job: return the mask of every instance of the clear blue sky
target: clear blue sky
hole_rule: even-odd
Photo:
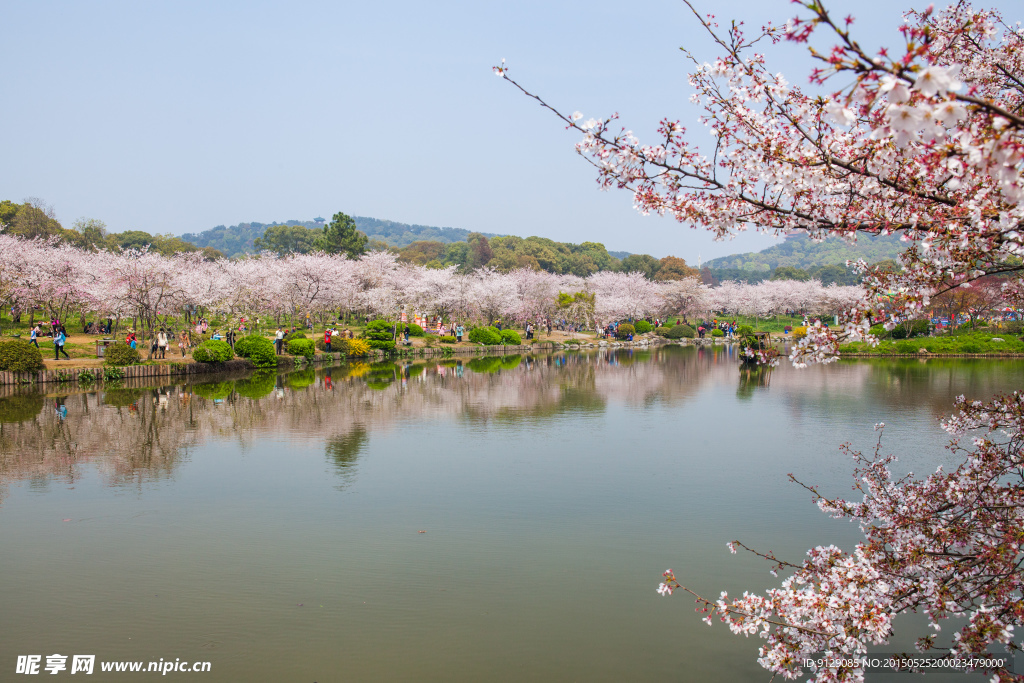
[[[619,110],[626,125],[645,138],[666,115],[696,126],[684,60],[676,48],[685,44],[707,60],[716,55],[684,4],[675,0],[474,2],[392,0],[380,2],[59,2],[7,0],[0,63],[8,94],[3,112],[4,161],[0,166],[0,199],[44,198],[66,225],[81,217],[101,219],[114,231],[130,229],[179,234],[242,221],[306,220],[339,212],[399,221],[570,241],[602,241],[609,249],[682,256],[690,261],[770,246],[771,238],[749,236],[724,244],[666,218],[638,216],[627,192],[598,192],[591,167],[574,153],[575,138],[559,122],[491,73],[490,67],[506,58],[515,78],[563,109],[597,117]],[[895,44],[902,4],[877,0],[841,1],[829,3],[835,14],[853,13],[868,41]],[[782,23],[796,11],[788,1],[697,1],[698,8],[759,27],[768,18]],[[810,62],[792,45],[779,52],[778,68],[794,83],[805,84]],[[1000,0],[1009,20],[1022,19],[1015,2]]]

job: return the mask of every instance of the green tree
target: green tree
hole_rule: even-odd
[[[101,220],[80,218],[73,224],[73,228],[69,232],[71,233],[70,240],[74,245],[80,248],[94,250],[115,248],[117,246],[107,233],[106,226]]]
[[[67,232],[55,218],[52,208],[46,205],[42,200],[34,199],[27,199],[23,205],[12,205],[18,207],[9,226],[4,229],[5,233],[29,239],[34,238],[58,237],[65,238]],[[9,213],[11,207],[6,207],[5,212]]]
[[[327,253],[343,253],[349,258],[356,258],[366,252],[367,239],[366,235],[358,231],[354,220],[349,216],[339,211],[332,217],[332,221],[324,228],[323,234],[317,243],[317,248]]]
[[[316,229],[311,229],[301,225],[275,225],[267,228],[262,237],[255,239],[253,246],[258,251],[271,251],[281,255],[296,253],[308,253],[314,251],[317,246],[317,240],[322,238],[324,230]]]
[[[645,254],[631,254],[621,261],[620,270],[627,273],[632,272],[643,272],[647,279],[653,280],[661,266],[660,261],[651,255]]]
[[[423,265],[436,260],[439,262],[444,256],[447,245],[439,241],[415,241],[404,247],[399,250],[399,260],[405,262],[413,263],[419,265]]]
[[[774,270],[770,278],[772,280],[792,280],[805,281],[810,279],[810,274],[805,270],[789,266],[780,266]]]
[[[0,202],[0,232],[5,232],[7,228],[12,225],[21,205],[15,203],[10,200],[4,200]]]

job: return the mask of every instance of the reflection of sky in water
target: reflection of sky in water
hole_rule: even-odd
[[[94,652],[102,658],[186,657],[213,661],[211,680],[335,680],[341,671],[352,680],[624,680],[733,680],[764,676],[752,661],[757,643],[702,626],[686,599],[658,600],[653,588],[667,566],[704,593],[771,586],[766,566],[726,553],[724,542],[738,538],[792,557],[815,543],[853,544],[856,529],[824,518],[786,478],[787,471],[839,494],[849,489],[850,464],[836,448],[845,441],[870,449],[875,421],[888,422],[886,445],[912,470],[928,472],[946,455],[936,419],[959,393],[983,397],[1021,385],[1022,366],[1015,362],[855,362],[799,371],[783,366],[767,378],[743,378],[728,354],[676,349],[430,364],[374,364],[147,389],[1,401],[0,428],[0,569],[6,580],[0,595],[1,663],[28,652]]]

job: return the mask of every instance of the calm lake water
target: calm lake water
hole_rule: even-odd
[[[709,596],[777,585],[764,563],[726,550],[733,538],[797,561],[808,547],[832,542],[850,549],[858,537],[855,526],[825,518],[786,473],[840,494],[849,491],[851,462],[837,450],[843,441],[870,450],[876,422],[885,421],[884,450],[899,454],[901,467],[924,475],[946,460],[946,438],[937,423],[959,393],[980,399],[1024,386],[1024,363],[1017,361],[855,361],[796,371],[784,364],[765,381],[743,377],[731,350],[670,347],[650,352],[624,351],[434,363],[354,365],[144,389],[5,395],[0,406],[0,680],[13,680],[18,655],[96,654],[95,680],[155,679],[156,674],[101,673],[100,661],[210,661],[210,673],[168,673],[166,680],[239,681],[768,681],[755,659],[759,640],[733,636],[721,624],[705,627],[683,593],[662,599],[655,592],[662,571],[671,566],[684,583]],[[893,646],[909,647],[915,634],[909,618]]]

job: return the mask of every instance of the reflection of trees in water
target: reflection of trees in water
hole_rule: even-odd
[[[112,387],[102,391],[66,396],[67,418],[63,419],[42,394],[26,393],[0,398],[0,414],[18,419],[0,423],[0,485],[11,479],[75,482],[83,464],[91,463],[111,485],[139,484],[171,475],[190,447],[210,439],[231,440],[248,449],[268,434],[286,433],[293,443],[323,444],[328,459],[345,480],[352,480],[356,458],[374,429],[389,429],[400,420],[456,417],[472,421],[503,420],[544,420],[565,414],[602,412],[610,401],[642,404],[655,399],[673,402],[694,394],[698,386],[708,381],[712,358],[683,353],[616,351],[543,356],[509,356],[486,359],[359,364],[315,370],[307,368],[282,375],[262,370],[240,378],[220,378],[194,384],[147,388]]]
[[[136,401],[127,405],[120,405],[126,399],[123,392],[115,395],[114,405],[106,405],[100,392],[43,398],[42,410],[32,418],[15,423],[0,424],[0,487],[11,479],[31,480],[42,488],[52,479],[73,485],[81,476],[80,465],[91,462],[96,465],[104,478],[113,485],[139,484],[167,476],[175,469],[186,448],[194,442],[186,416],[168,414],[171,403],[165,390],[144,390]]]
[[[111,485],[136,485],[171,475],[192,446],[214,439],[250,448],[269,435],[283,434],[295,447],[325,448],[326,458],[346,484],[354,478],[356,460],[375,430],[389,429],[406,420],[460,419],[476,423],[491,421],[548,421],[567,415],[600,414],[611,404],[681,406],[709,385],[738,386],[738,362],[727,348],[666,347],[647,350],[604,350],[596,352],[422,362],[400,361],[302,370],[280,375],[272,371],[163,388],[118,388],[66,396],[67,418],[63,419],[52,397],[22,392],[0,398],[0,485],[9,480],[76,482],[83,464],[91,463]],[[989,393],[1006,382],[1007,369],[1024,375],[1024,363],[929,361],[925,366],[912,359],[904,361],[842,363],[800,371],[785,366],[771,373],[771,386],[758,390],[781,394],[798,409],[803,399],[833,393],[838,401],[860,401],[867,392],[880,401],[904,405],[936,401],[936,414],[946,411],[950,386],[959,388],[957,393]],[[746,379],[748,389],[760,386],[761,379]]]
[[[356,426],[353,430],[345,434],[333,436],[327,439],[325,446],[326,455],[342,482],[337,488],[341,489],[346,488],[354,481],[356,473],[356,465],[358,457],[369,440],[369,434],[363,426]]]
[[[767,388],[770,384],[772,368],[766,366],[756,367],[751,367],[748,365],[741,365],[739,369],[740,378],[736,394],[738,399],[745,400],[749,400],[753,395],[756,389],[761,388]]]
[[[841,361],[824,366],[813,366],[800,371],[784,365],[772,374],[771,387],[796,410],[803,410],[813,405],[827,405],[834,410],[845,404],[851,404],[867,398],[886,412],[903,410],[908,407],[923,408],[936,417],[952,412],[954,396],[962,394],[971,399],[987,400],[995,394],[1024,384],[1024,361],[975,359],[901,359],[862,359]]]

